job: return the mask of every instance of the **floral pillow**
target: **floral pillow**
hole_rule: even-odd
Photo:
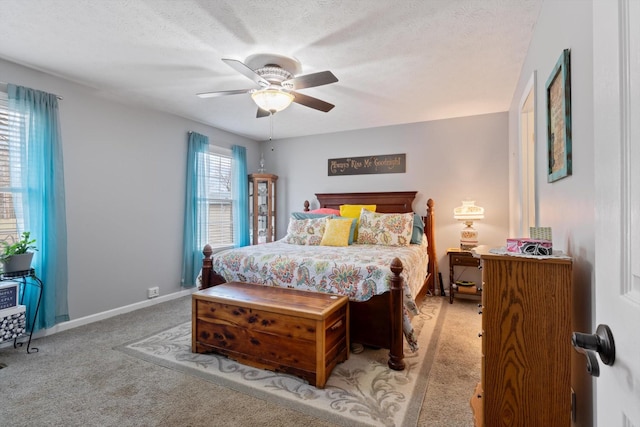
[[[356,218],[356,228],[354,232],[354,239],[358,239],[357,238],[359,223],[360,214],[362,209],[366,209],[370,211],[375,211],[377,206],[375,205],[352,205],[347,204],[343,205],[340,205],[340,216],[345,217]]]
[[[413,229],[414,213],[396,214],[386,214],[373,212],[363,209],[361,213],[360,217],[357,241],[360,244],[367,244],[393,246],[406,246],[410,244]]]
[[[298,220],[290,217],[287,234],[283,239],[286,243],[300,245],[320,245],[326,226],[326,217],[320,218],[311,218]]]

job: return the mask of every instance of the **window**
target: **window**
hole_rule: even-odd
[[[206,156],[206,164],[208,203],[208,209],[207,242],[215,249],[234,245],[233,220],[232,185],[232,159],[230,150],[226,150],[221,148],[210,145],[209,153]]]
[[[16,215],[16,211],[14,203],[14,194],[17,190],[11,186],[10,168],[11,162],[15,163],[19,165],[19,160],[10,155],[9,138],[9,124],[10,116],[8,110],[8,100],[7,95],[4,91],[0,91],[0,241],[12,242],[18,239],[18,226],[17,219],[22,215]],[[14,149],[13,152],[18,151]]]

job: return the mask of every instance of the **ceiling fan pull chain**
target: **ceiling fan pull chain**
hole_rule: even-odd
[[[270,113],[270,132],[269,141],[273,140],[272,139],[273,133],[273,115],[274,115],[272,111]]]

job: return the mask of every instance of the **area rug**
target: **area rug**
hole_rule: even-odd
[[[319,389],[296,377],[246,366],[222,356],[213,354],[197,354],[191,352],[191,323],[187,322],[116,348],[121,351],[149,362],[199,377],[219,385],[296,410],[339,425],[358,426],[416,426],[442,325],[447,304],[441,304],[442,298],[426,297],[420,308],[420,313],[411,320],[418,337],[419,351],[412,353],[406,344],[404,349],[406,368],[402,371],[394,371],[387,367],[388,350],[367,348],[360,354],[351,353],[349,359],[334,368],[324,389]]]

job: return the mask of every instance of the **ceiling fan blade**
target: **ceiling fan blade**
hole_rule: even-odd
[[[256,83],[262,87],[266,87],[270,85],[268,81],[256,73],[249,67],[240,61],[232,59],[223,58],[222,61],[240,73]]]
[[[258,108],[257,111],[256,118],[269,117],[271,113],[260,108]]]
[[[293,84],[293,89],[297,90],[305,88],[314,87],[328,84],[338,82],[338,80],[332,72],[328,71],[314,73],[298,76],[283,83],[283,85],[287,83]]]
[[[334,105],[313,97],[296,92],[291,92],[294,96],[293,102],[318,110],[325,112],[327,112],[334,108]]]
[[[242,89],[238,90],[234,90],[220,91],[212,92],[198,93],[197,96],[201,98],[206,98],[217,97],[221,96],[238,94],[249,93],[249,92],[254,89]]]

